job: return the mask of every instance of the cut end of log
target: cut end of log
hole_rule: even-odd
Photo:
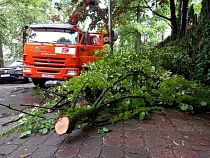
[[[70,119],[66,116],[61,116],[63,117],[58,117],[55,123],[55,124],[54,128],[56,133],[59,135],[61,135],[65,134],[68,130],[70,123]]]

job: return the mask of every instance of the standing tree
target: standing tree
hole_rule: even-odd
[[[23,49],[22,46],[22,35],[21,30],[22,26],[27,25],[29,25],[33,23],[39,23],[50,22],[49,18],[51,13],[53,13],[52,9],[51,8],[51,2],[47,0],[30,0],[22,1],[8,0],[4,0],[0,2],[0,40],[2,41],[2,45],[12,52],[12,53],[9,54],[9,57],[16,58],[21,58]],[[3,56],[3,52],[0,51],[1,56]]]
[[[180,37],[178,38],[183,38],[181,37],[185,36],[186,32],[186,27],[188,20],[188,6],[189,0],[182,0],[182,15],[181,22]]]

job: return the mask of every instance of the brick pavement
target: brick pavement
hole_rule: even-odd
[[[85,131],[77,130],[74,131],[69,135],[58,136],[53,132],[45,136],[41,136],[37,134],[25,139],[19,139],[17,134],[13,133],[9,137],[0,139],[0,158],[27,158],[71,158],[69,157],[78,158],[210,158],[210,115],[209,113],[198,115],[192,115],[176,111],[177,110],[165,109],[167,110],[153,112],[149,119],[141,121],[133,119],[116,123],[112,125],[107,125],[106,127],[113,130],[112,132],[101,135],[97,134],[97,129],[95,128],[89,129]]]

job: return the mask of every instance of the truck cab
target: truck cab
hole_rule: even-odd
[[[67,24],[35,24],[30,26],[25,30],[23,32],[24,50],[23,57],[24,66],[23,69],[23,76],[30,77],[35,85],[43,86],[47,80],[67,80],[75,76],[79,76],[81,72],[84,68],[84,64],[89,62],[93,62],[97,60],[102,58],[102,56],[98,57],[94,56],[94,50],[101,50],[104,46],[104,34],[95,32],[84,32],[75,26]],[[25,38],[24,36],[25,32]]]

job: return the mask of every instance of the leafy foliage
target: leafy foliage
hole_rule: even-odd
[[[161,81],[170,76],[171,74],[161,68],[155,68],[148,59],[141,59],[141,54],[132,52],[134,53],[127,53],[120,55],[106,55],[102,60],[88,65],[89,71],[84,73],[80,76],[72,79],[64,83],[59,89],[59,93],[69,92],[73,92],[68,96],[68,100],[73,101],[75,96],[80,91],[83,86],[84,89],[83,96],[85,96],[87,101],[88,101],[88,105],[92,106],[94,105],[100,109],[102,104],[112,104],[117,107],[115,110],[124,111],[124,115],[123,119],[136,116],[139,118],[143,118],[143,112],[147,113],[152,110],[159,108],[153,106],[149,104],[155,98],[151,95],[152,89],[157,88],[157,87]],[[132,115],[128,117],[128,113],[125,112],[129,110]],[[97,102],[96,102],[99,97],[103,94],[101,99]],[[115,102],[119,102],[119,104],[115,104]],[[146,106],[149,106],[148,111]],[[141,109],[140,107],[146,107]],[[72,116],[72,114],[69,115]]]
[[[197,33],[201,38],[199,39],[199,43],[198,45],[200,49],[198,54],[196,56],[195,63],[195,67],[194,78],[199,80],[203,83],[207,85],[209,85],[210,81],[210,68],[209,70],[210,64],[210,57],[209,53],[210,49],[209,41],[210,37],[210,33],[209,28],[210,24],[210,20],[208,17],[208,9],[205,0],[203,0],[202,3],[202,7],[200,16],[199,20],[199,24],[200,24],[198,28]]]
[[[194,111],[198,112],[204,110],[209,110],[210,108],[210,100],[208,96],[210,95],[210,91],[209,87],[203,87],[202,85],[195,81],[189,81],[184,78],[185,77],[179,76],[175,76],[170,79],[165,81],[164,81],[160,84],[160,88],[155,92],[159,98],[160,102],[161,100],[161,104],[169,105],[170,106],[175,106],[173,105],[180,107],[181,110],[186,111]]]
[[[28,114],[20,114],[20,120],[18,122],[20,128],[21,128],[20,132],[21,132],[20,138],[25,137],[31,134],[32,133],[38,132],[43,135],[48,133],[49,131],[53,129],[54,125],[54,119],[42,116],[43,114],[47,113],[47,109],[40,108],[36,107],[37,108],[28,109],[24,111],[28,113]],[[31,115],[28,115],[29,113]]]
[[[180,42],[176,41],[174,41],[165,45],[164,47],[160,48],[152,48],[151,51],[147,51],[146,54],[147,55],[148,55],[150,60],[156,65],[162,66],[163,67],[167,70],[169,70],[174,74],[178,74],[183,75],[187,78],[189,79],[190,77],[190,75],[193,69],[194,64],[193,63],[193,58],[191,58],[189,54],[191,46],[189,39],[185,38],[182,38]]]
[[[8,57],[17,58],[21,58],[22,56],[22,52],[23,48],[22,43],[22,34],[21,30],[22,26],[27,25],[29,25],[33,23],[42,23],[49,22],[50,20],[50,16],[53,12],[51,8],[51,3],[47,0],[16,1],[14,0],[4,0],[0,2],[0,40],[4,43],[2,44],[8,48],[11,52],[11,54],[8,54]]]

